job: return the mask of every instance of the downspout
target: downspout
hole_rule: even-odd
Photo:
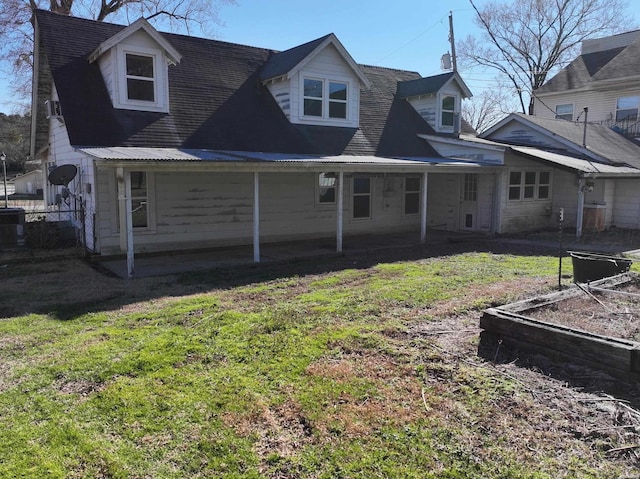
[[[343,198],[344,188],[343,184],[344,180],[344,174],[341,170],[338,174],[337,196],[336,227],[336,253],[342,253],[343,249],[343,208],[344,200]]]

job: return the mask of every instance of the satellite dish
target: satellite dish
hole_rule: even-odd
[[[50,172],[48,176],[49,182],[55,185],[67,186],[75,177],[77,173],[77,169],[75,165],[69,164],[65,164],[55,168]]]

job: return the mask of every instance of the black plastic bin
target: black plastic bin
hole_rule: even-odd
[[[632,260],[616,256],[585,252],[569,252],[572,259],[574,282],[579,283],[584,283],[597,280],[626,272],[631,268]]]

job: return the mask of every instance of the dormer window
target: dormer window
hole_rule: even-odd
[[[447,95],[442,97],[441,104],[441,126],[445,127],[449,127],[453,128],[455,120],[455,113],[456,97]]]
[[[328,119],[347,119],[348,89],[348,84],[344,82],[321,79],[304,78],[303,89],[303,116],[310,117]]]
[[[155,92],[154,60],[153,56],[142,55],[126,53],[126,70],[127,100],[139,101],[154,102],[156,97]]]
[[[127,45],[117,45],[117,85],[114,106],[117,108],[150,111],[168,112],[168,80],[167,63],[162,51],[154,49]]]

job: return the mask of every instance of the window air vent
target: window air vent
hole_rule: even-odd
[[[46,100],[45,103],[45,113],[47,119],[56,118],[61,118],[62,114],[60,102],[55,100]]]

